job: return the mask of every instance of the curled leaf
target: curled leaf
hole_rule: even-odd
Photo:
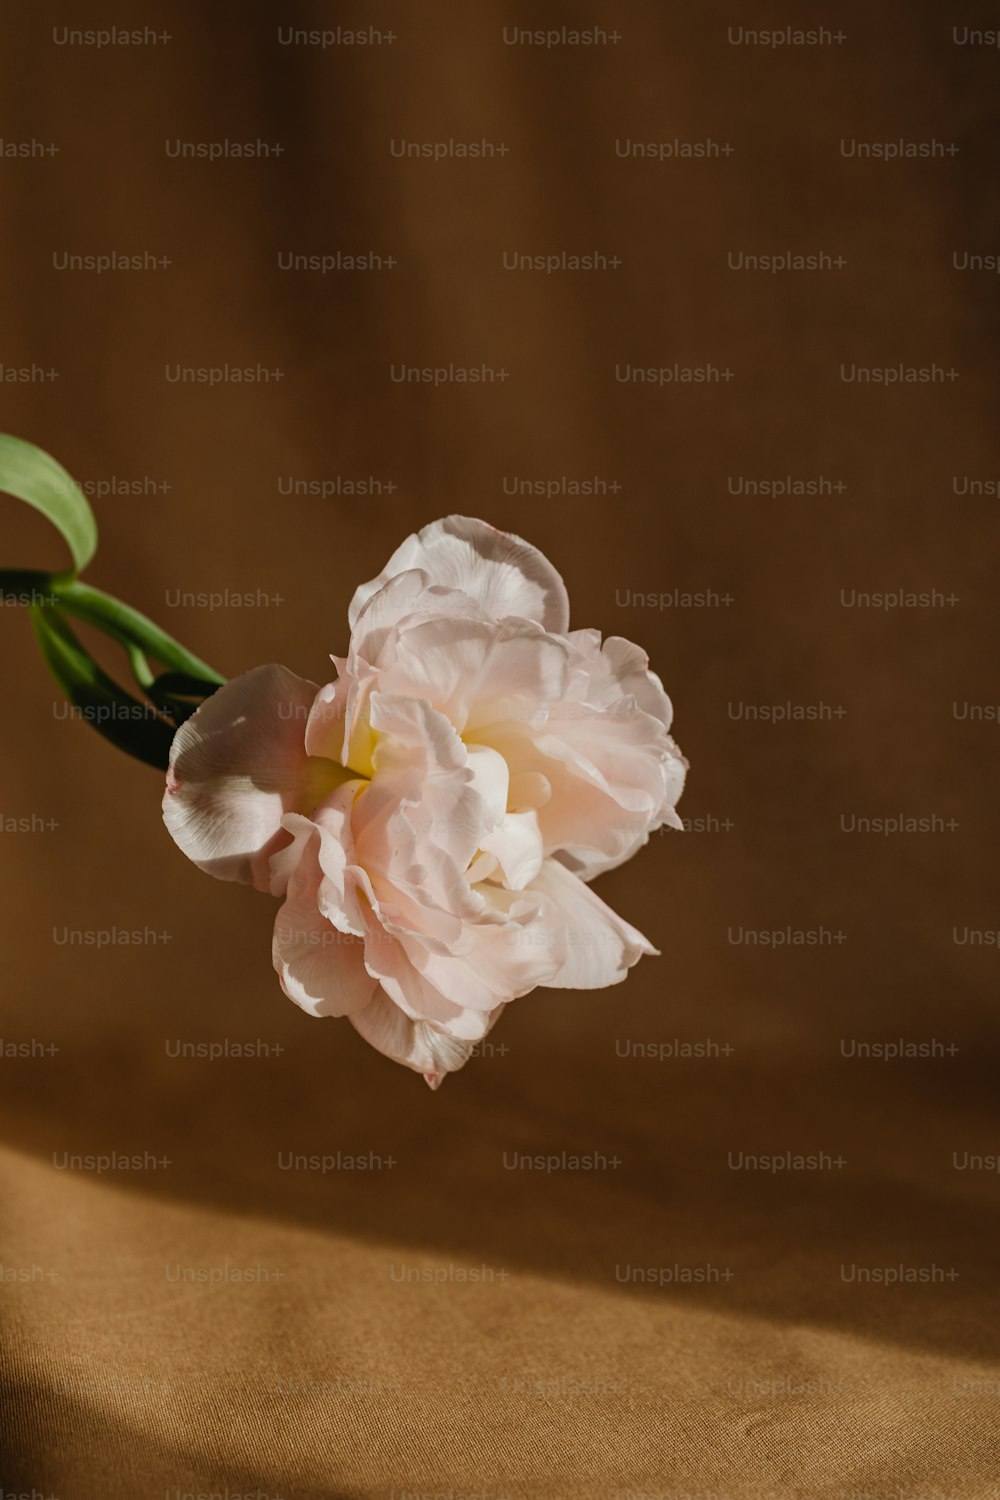
[[[92,558],[97,548],[97,524],[89,503],[79,486],[54,458],[37,446],[11,435],[0,435],[0,489],[24,501],[41,512],[59,531],[71,552],[74,573],[80,572]]]

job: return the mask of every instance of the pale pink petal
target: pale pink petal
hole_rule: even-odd
[[[320,838],[318,829],[312,836],[288,882],[287,896],[276,917],[272,951],[274,965],[285,993],[303,1009],[315,1016],[342,1016],[365,1006],[378,983],[366,970],[364,962],[365,941],[336,929],[319,910],[320,889],[325,879],[318,859]]]
[[[653,779],[639,757],[621,748],[617,754],[608,743],[605,757],[596,757],[603,767],[604,785],[581,772],[571,781],[554,775],[552,805],[540,813],[548,853],[558,850],[560,860],[587,881],[627,861],[647,842],[650,833],[664,827],[680,829],[683,825],[675,809],[684,787],[688,763],[670,736],[665,734],[658,778]]]
[[[371,665],[385,664],[387,655],[391,658],[393,631],[405,621],[416,622],[420,617],[445,615],[469,618],[491,618],[474,599],[460,590],[433,583],[420,568],[397,574],[371,595],[352,624],[350,661],[352,666],[362,661]]]
[[[357,885],[354,877],[355,851],[352,827],[353,809],[368,783],[355,779],[336,789],[314,812],[313,817],[320,834],[319,863],[325,877],[319,891],[318,902],[321,912],[341,930],[360,936],[365,933],[365,917],[359,904]]]
[[[412,1019],[433,1022],[443,1032],[456,1039],[474,1041],[482,1037],[487,1029],[489,1012],[498,1002],[493,992],[474,993],[462,991],[454,998],[445,995],[440,988],[415,967],[403,942],[412,942],[415,955],[423,961],[428,957],[425,947],[415,939],[397,938],[384,930],[369,929],[365,944],[365,962],[369,973],[381,982],[382,987],[401,1011]]]
[[[371,876],[381,903],[390,908],[398,896],[400,907],[394,914],[400,925],[448,945],[459,938],[462,920],[479,920],[484,910],[481,898],[472,890],[466,872],[477,850],[484,825],[484,806],[467,766],[467,750],[447,719],[421,700],[378,694],[372,696],[372,721],[379,735],[375,756],[376,774],[370,786],[359,796],[352,817],[357,861]]]
[[[377,673],[365,664],[334,657],[339,677],[319,690],[306,729],[306,748],[309,754],[322,755],[338,762],[353,773],[367,778],[373,774],[372,754],[375,746],[375,735],[368,718],[368,703],[370,692],[377,684]]]
[[[552,939],[544,921],[532,923],[485,926],[477,931],[473,940],[450,952],[431,951],[414,939],[405,936],[400,939],[413,968],[422,980],[457,1006],[465,1007],[475,1015],[489,1016],[497,1006],[527,994],[538,986],[550,983],[562,967],[562,952],[557,950],[558,937]],[[447,1030],[458,1035],[453,1025],[448,1025]]]
[[[656,950],[643,935],[621,918],[585,884],[556,860],[547,858],[529,893],[541,895],[545,909],[545,928],[559,944],[561,964],[556,974],[543,982],[550,987],[580,989],[600,988],[621,982],[641,956],[655,954]]]
[[[378,773],[388,773],[400,769],[417,769],[424,775],[437,771],[465,771],[466,753],[459,735],[445,716],[421,698],[395,695],[385,690],[371,695],[371,723],[379,739],[374,758]]]
[[[473,776],[473,786],[482,799],[483,811],[477,849],[493,855],[503,874],[503,878],[509,889],[523,889],[537,874],[543,855],[543,847],[536,812],[507,813],[509,781],[507,763],[497,751],[487,746],[473,744],[468,747],[468,764]]]
[[[315,695],[305,726],[304,741],[306,752],[310,755],[343,762],[342,752],[345,733],[345,721],[348,695],[351,683],[344,670],[346,665],[343,659],[333,658],[339,674],[336,680],[320,688]]]
[[[362,1037],[384,1055],[422,1074],[432,1090],[438,1088],[446,1075],[462,1067],[473,1051],[476,1042],[468,1040],[462,1041],[441,1032],[426,1022],[416,1021],[405,1015],[382,990],[377,990],[365,1007],[350,1016],[351,1022]]]
[[[550,800],[552,793],[551,784],[546,776],[536,771],[518,771],[510,775],[508,795],[508,809],[516,813],[538,810]]]
[[[450,616],[423,620],[404,630],[397,639],[393,663],[380,671],[379,684],[381,691],[424,699],[449,718],[459,732],[473,736],[482,726],[507,720],[533,720],[544,707],[562,699],[567,686],[569,654],[566,646],[529,621],[508,619],[499,623]]]
[[[491,622],[477,603],[461,592],[430,584],[425,574],[417,570],[397,575],[367,601],[352,630],[350,651],[346,662],[336,659],[343,689],[345,720],[341,728],[342,746],[336,757],[365,775],[372,775],[376,735],[370,724],[370,694],[376,690],[395,691],[384,678],[387,670],[395,664],[399,635],[425,618],[445,616]],[[331,701],[329,712],[333,712],[339,704]]]
[[[289,881],[310,842],[316,826],[310,817],[299,813],[287,813],[282,816],[281,825],[290,838],[271,855],[268,860],[269,882],[269,893],[274,896],[285,896]]]
[[[431,584],[462,591],[483,607],[495,620],[512,615],[534,620],[555,634],[568,630],[569,612],[568,598],[562,578],[540,551],[520,538],[498,530],[479,520],[460,516],[450,516],[433,523],[406,539],[392,556],[380,576],[356,590],[348,615],[352,630],[364,605],[388,580],[408,570],[421,569]]]
[[[467,872],[467,879],[471,885],[492,878],[500,866],[494,855],[479,852],[475,857]]]
[[[366,928],[358,907],[356,884],[353,877],[354,845],[351,824],[352,810],[358,795],[368,785],[363,780],[353,780],[339,786],[308,816],[292,813],[284,815],[282,825],[291,837],[291,842],[269,858],[271,895],[284,895],[291,877],[308,850],[311,858],[318,860],[323,879],[318,889],[317,904],[321,914],[342,931],[362,936]]]
[[[536,811],[546,854],[566,854],[570,867],[589,878],[628,859],[646,841],[652,829],[678,821],[673,809],[683,787],[686,763],[660,721],[640,710],[630,695],[604,710],[578,701],[554,705],[542,730],[513,722],[489,727],[490,743],[508,760],[514,785],[522,785],[524,776],[543,776],[549,795]]]
[[[419,977],[454,1003],[490,1014],[497,1004],[515,999],[548,982],[559,971],[564,960],[560,934],[548,930],[547,900],[533,889],[515,893],[488,880],[478,888],[494,920],[474,928],[466,927],[459,942],[450,949],[432,948],[408,934],[400,934],[400,942]]]
[[[485,831],[497,826],[505,817],[508,805],[509,773],[506,761],[496,750],[484,745],[473,744],[466,747],[466,762],[472,778],[471,785],[480,798],[482,808],[481,829]]]
[[[544,850],[537,812],[532,811],[524,813],[507,814],[497,827],[480,839],[480,849],[495,856],[503,873],[504,884],[512,890],[522,890],[533,881],[541,868]]]
[[[332,780],[329,763],[307,757],[304,745],[304,729],[317,687],[278,664],[255,668],[221,687],[179,728],[172,743],[163,808],[164,821],[176,844],[202,869],[219,878],[251,884],[264,891],[269,888],[268,857],[289,838],[280,826],[283,815],[290,811],[307,811],[322,799]]]
[[[640,647],[621,637],[609,637],[602,644],[599,632],[592,630],[571,632],[568,640],[578,651],[585,678],[581,699],[596,707],[610,707],[627,695],[634,697],[639,708],[661,722],[668,730],[672,720],[672,706],[659,678],[649,670],[648,656]]]
[[[431,1021],[449,1034],[460,1039],[476,1039],[482,1035],[486,1022],[482,1014],[469,1007],[464,996],[453,1001],[422,976],[411,961],[404,943],[413,935],[398,924],[399,909],[381,898],[381,883],[359,867],[353,867],[351,873],[357,885],[359,896],[358,906],[365,924],[365,963],[370,974],[379,980],[390,997],[410,1019]],[[416,952],[422,957],[430,940],[420,929],[417,917],[418,937],[413,939]],[[462,923],[456,922],[449,937],[452,944],[460,940]],[[390,887],[388,896],[400,899]],[[437,943],[443,951],[447,951],[446,943]]]

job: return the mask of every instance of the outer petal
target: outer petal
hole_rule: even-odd
[[[288,811],[307,811],[320,800],[332,778],[330,763],[308,758],[304,746],[304,730],[317,687],[280,665],[266,665],[251,670],[218,689],[177,732],[172,743],[163,810],[165,824],[180,849],[202,869],[219,878],[251,884],[264,891],[269,890],[268,858],[288,837],[281,828],[281,818]]]
[[[426,1022],[413,1020],[406,1016],[383,991],[378,990],[365,1007],[350,1016],[350,1020],[362,1037],[386,1056],[422,1074],[431,1089],[437,1089],[447,1074],[462,1067],[474,1049],[475,1042],[458,1040],[442,1033]],[[490,1020],[491,1026],[499,1014],[500,1007]]]
[[[578,630],[567,638],[575,653],[570,696],[591,707],[620,713],[626,700],[632,700],[640,711],[670,729],[673,708],[658,676],[649,670],[648,655],[638,646],[621,637],[610,637],[602,643],[598,631]],[[662,799],[648,826],[649,831],[666,825],[677,829],[683,825],[675,809],[683,790],[687,763],[674,741],[667,735],[662,742],[668,753],[663,763]],[[637,836],[613,854],[602,852],[602,846],[588,847],[585,840],[565,844],[562,851],[568,866],[587,880],[627,858],[644,842],[644,836]],[[607,778],[612,785],[618,779],[612,775]]]
[[[585,705],[564,704],[552,716],[545,735],[539,737],[538,746],[549,758],[552,797],[539,814],[547,848],[600,852],[607,868],[628,858],[664,820],[664,807],[672,809],[683,787],[685,763],[659,722],[635,707],[633,700],[622,700],[604,712]]]
[[[557,704],[540,733],[513,722],[488,727],[489,740],[506,758],[519,794],[530,799],[533,781],[542,781],[547,794],[536,810],[546,855],[567,855],[565,863],[588,879],[627,860],[662,824],[680,825],[674,809],[683,787],[686,763],[660,721],[639,709],[630,695],[605,710],[580,701]]]
[[[414,568],[423,571],[431,583],[462,591],[482,606],[495,620],[512,615],[534,620],[555,634],[568,630],[569,608],[567,593],[561,576],[543,554],[519,537],[502,532],[479,520],[453,515],[430,524],[401,543],[379,576],[356,591],[348,614],[352,629],[366,601],[394,576]]]
[[[563,957],[562,965],[555,976],[544,981],[549,987],[583,989],[600,988],[621,982],[640,957],[658,952],[644,936],[615,913],[586,885],[557,861],[548,859],[531,888],[531,894],[541,894],[545,903],[546,926]]]
[[[571,633],[569,640],[579,653],[583,677],[581,699],[595,707],[609,708],[626,696],[634,697],[640,709],[660,721],[669,730],[672,719],[672,706],[659,678],[649,670],[648,656],[640,647],[621,637],[609,637],[601,644],[599,632],[582,630]]]

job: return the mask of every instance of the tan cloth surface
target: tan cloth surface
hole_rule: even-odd
[[[598,889],[663,950],[605,994],[538,993],[509,1008],[481,1056],[437,1093],[367,1049],[347,1024],[313,1022],[282,997],[270,967],[271,903],[198,874],[160,826],[158,777],[64,716],[20,610],[3,610],[2,919],[3,1454],[0,1491],[96,1500],[200,1494],[534,1500],[650,1495],[697,1500],[983,1500],[998,1493],[997,1174],[967,1163],[995,1153],[997,945],[955,939],[996,930],[997,724],[961,707],[997,704],[997,496],[961,492],[965,478],[996,481],[997,278],[953,268],[952,252],[996,253],[996,50],[958,45],[939,5],[794,7],[794,24],[842,27],[846,40],[812,48],[732,45],[726,28],[786,26],[788,14],[634,4],[583,18],[622,37],[593,48],[506,46],[502,27],[574,25],[569,6],[451,5],[159,7],[155,17],[44,2],[2,23],[3,140],[59,145],[59,154],[3,159],[3,365],[58,370],[58,380],[5,381],[3,427],[47,446],[84,482],[137,481],[142,492],[98,495],[101,548],[90,579],[147,610],[228,675],[273,659],[321,682],[344,644],[349,596],[414,526],[456,509],[528,535],[565,573],[576,623],[641,641],[675,699],[677,737],[694,766],[682,811],[701,826],[661,837]],[[4,565],[61,565],[42,520],[3,501]],[[281,46],[277,25],[392,28],[391,45]],[[480,387],[394,383],[391,365],[503,367],[510,378]],[[150,24],[172,39],[140,47],[60,45],[52,28]],[[493,160],[398,160],[389,143],[486,139],[509,148]],[[957,369],[958,379],[891,389],[842,381],[841,365]],[[623,264],[601,272],[507,272],[502,254],[615,254]],[[841,269],[769,275],[728,269],[728,253],[843,256]],[[841,140],[957,143],[944,158],[890,162],[842,155]],[[53,255],[151,252],[171,266],[103,275],[57,269]],[[729,382],[655,386],[616,381],[616,365],[732,369]],[[732,143],[729,157],[653,160],[617,155],[615,141]],[[284,272],[281,253],[392,255],[383,271]],[[272,160],[177,160],[167,142],[281,143]],[[174,384],[167,369],[231,365],[285,372],[256,385]],[[944,603],[891,611],[843,606],[841,591],[939,590]],[[290,493],[291,480],[391,480],[375,497]],[[924,834],[846,833],[842,817],[938,818]],[[731,494],[741,480],[824,479],[812,495]],[[563,476],[620,485],[593,495],[506,493]],[[819,1170],[747,1171],[746,1156],[825,1153]],[[598,1152],[595,1170],[519,1170],[515,1158]],[[820,719],[751,720],[740,705],[827,705]],[[266,598],[252,607],[185,606],[177,596],[227,590]],[[886,1060],[844,1054],[899,1038],[937,1055]],[[181,1044],[262,1044],[255,1056],[176,1056]],[[145,1170],[76,1170],[72,1157],[139,1155]],[[774,949],[734,937],[825,932],[823,943]],[[658,606],[673,591],[715,591],[710,607]],[[287,1169],[290,1155],[333,1158],[332,1170]],[[971,4],[960,24],[995,24],[990,7]]]

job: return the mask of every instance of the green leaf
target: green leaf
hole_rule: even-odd
[[[76,573],[81,571],[93,557],[97,546],[97,524],[89,503],[76,482],[48,453],[32,444],[13,436],[0,434],[0,489],[35,507],[56,527],[69,547]]]
[[[174,731],[153,709],[125,692],[95,662],[63,618],[55,611],[33,604],[28,609],[44,658],[52,673],[69,700],[80,712],[81,718],[117,747],[139,760],[161,770],[166,770]]]

